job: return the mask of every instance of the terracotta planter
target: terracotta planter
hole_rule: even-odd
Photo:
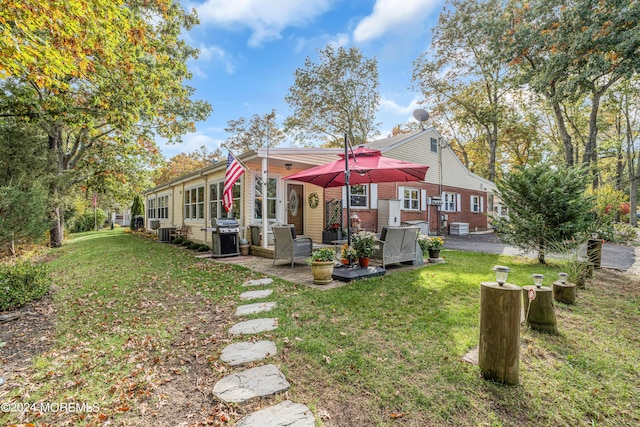
[[[369,262],[370,258],[368,257],[362,257],[358,259],[359,266],[362,267],[367,267],[369,266]]]
[[[315,261],[311,263],[311,268],[313,276],[313,280],[315,284],[327,284],[331,282],[332,278],[334,262],[332,261]]]

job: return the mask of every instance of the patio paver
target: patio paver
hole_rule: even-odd
[[[270,278],[264,278],[260,279],[256,279],[250,280],[244,283],[243,286],[257,286],[268,285],[273,283],[273,280]]]

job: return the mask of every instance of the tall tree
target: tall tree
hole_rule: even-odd
[[[50,200],[61,200],[65,192],[74,185],[87,179],[91,174],[80,176],[81,165],[99,145],[118,146],[120,156],[135,156],[155,151],[154,137],[161,136],[172,142],[180,142],[182,134],[193,130],[194,122],[206,118],[211,109],[208,104],[190,99],[195,91],[184,82],[191,77],[186,66],[186,60],[196,57],[197,51],[180,39],[181,30],[197,24],[195,13],[185,13],[178,2],[170,0],[141,1],[135,0],[49,2],[45,0],[29,0],[26,12],[17,14],[10,20],[2,14],[12,36],[21,36],[24,31],[42,41],[43,51],[34,57],[41,60],[33,65],[33,57],[23,55],[25,50],[6,44],[1,46],[8,57],[3,58],[3,67],[11,77],[3,81],[0,96],[0,115],[18,117],[38,125],[48,135],[48,146],[57,175],[50,183]],[[60,203],[50,214],[53,225],[50,244],[55,247],[62,245],[63,207]],[[74,36],[68,39],[65,32],[59,33],[49,19],[58,16],[67,24],[64,15],[73,7],[68,23]],[[53,63],[53,68],[39,65],[47,62],[41,57],[52,51],[52,57],[70,61],[71,65]],[[15,10],[17,2],[9,2]]]
[[[199,149],[191,153],[181,153],[173,157],[160,168],[157,175],[154,180],[156,185],[168,182],[174,179],[212,164],[221,161],[222,157],[222,150],[219,148],[213,151],[208,151],[204,145]]]
[[[488,169],[488,178],[493,181],[496,176],[495,164],[497,151],[500,124],[504,115],[504,98],[509,88],[506,70],[500,58],[488,49],[488,41],[497,34],[502,33],[508,24],[500,19],[499,0],[479,2],[472,0],[449,0],[447,9],[441,13],[438,24],[434,30],[432,49],[422,54],[415,63],[413,79],[427,99],[427,103],[433,103],[438,97],[447,105],[461,108],[466,116],[468,121],[482,128],[488,151],[489,160]]]
[[[244,117],[234,120],[229,120],[225,129],[230,135],[226,142],[227,147],[237,154],[248,151],[266,147],[274,147],[280,144],[285,138],[285,134],[277,125],[275,118],[275,109],[271,113],[262,115],[255,114],[249,119]]]
[[[508,3],[503,19],[511,23],[511,28],[501,37],[494,39],[494,51],[516,66],[524,82],[534,90],[544,95],[552,105],[565,150],[565,161],[570,167],[573,163],[573,147],[562,110],[563,103],[575,101],[583,95],[589,96],[590,110],[588,132],[582,163],[596,167],[597,161],[598,114],[602,97],[619,79],[628,78],[640,69],[640,2],[624,0],[527,0],[513,0]]]
[[[360,144],[366,142],[369,138],[378,134],[379,124],[374,121],[379,103],[379,79],[376,58],[365,58],[357,48],[347,49],[340,47],[336,50],[332,45],[328,45],[318,53],[320,62],[313,62],[311,58],[307,57],[303,68],[298,68],[295,72],[295,81],[285,99],[294,113],[285,119],[285,132],[291,134],[296,141],[315,146],[320,140],[325,146],[341,146],[345,133],[352,144]]]

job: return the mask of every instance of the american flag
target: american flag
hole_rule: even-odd
[[[223,205],[227,213],[232,209],[233,201],[233,188],[234,184],[241,175],[245,172],[244,169],[238,160],[229,152],[227,163],[223,194]]]

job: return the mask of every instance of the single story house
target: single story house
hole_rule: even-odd
[[[498,212],[495,184],[468,171],[435,129],[430,127],[414,133],[404,134],[367,143],[367,147],[380,150],[383,156],[428,165],[429,169],[424,182],[406,183],[385,183],[351,186],[351,220],[354,227],[377,232],[383,225],[418,224],[424,232],[446,234],[459,224],[472,230],[484,230],[491,227],[486,212]],[[336,160],[345,149],[327,148],[274,148],[253,150],[237,156],[246,167],[245,172],[235,185],[233,210],[227,214],[237,219],[240,226],[240,237],[250,240],[252,245],[267,245],[259,240],[263,222],[261,177],[266,170],[268,174],[267,196],[267,216],[269,224],[294,224],[298,235],[304,235],[320,243],[328,229],[346,228],[346,188],[323,189],[315,185],[283,179],[293,173]],[[222,204],[222,194],[227,163],[220,162],[147,190],[144,195],[146,217],[145,226],[148,230],[166,227],[190,226],[189,240],[211,244],[212,236],[206,229],[212,225],[212,219],[227,217]]]

